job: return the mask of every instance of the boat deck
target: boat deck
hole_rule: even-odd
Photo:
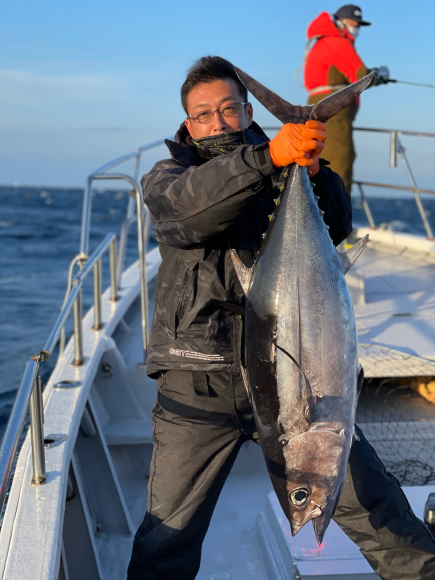
[[[395,349],[399,352],[414,355],[435,361],[435,244],[427,244],[422,240],[421,249],[406,247],[399,242],[408,243],[407,236],[395,236],[397,245],[380,241],[384,238],[391,242],[389,233],[360,228],[357,232],[359,237],[367,233],[373,238],[348,274],[351,280],[350,285],[360,283],[360,295],[354,306],[359,343],[374,345]],[[398,376],[435,375],[435,368],[431,368],[426,373],[424,368],[419,372],[412,368],[406,369],[406,364]],[[409,360],[410,367],[416,362]],[[397,359],[394,364],[397,368]],[[377,376],[386,376],[378,373]]]

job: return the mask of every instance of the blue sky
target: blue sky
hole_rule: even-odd
[[[342,4],[330,0],[305,2],[255,0],[246,2],[224,0],[214,3],[167,1],[109,0],[41,1],[7,0],[3,7],[0,29],[0,124],[0,184],[16,182],[29,185],[83,186],[87,174],[106,162],[147,143],[173,134],[184,117],[178,93],[187,70],[196,58],[206,54],[216,54],[227,58],[291,102],[305,103],[305,90],[293,84],[293,72],[301,64],[307,25],[323,10],[333,12]],[[431,0],[414,2],[366,0],[362,5],[364,18],[374,23],[362,30],[355,46],[367,66],[389,65],[393,78],[435,83],[435,3]],[[398,85],[387,85],[365,92],[356,124],[361,126],[412,129],[435,132],[435,91]],[[388,137],[365,135],[356,136],[357,151],[356,178],[407,184],[403,169],[388,169]],[[433,187],[435,174],[435,139],[403,138],[420,186]],[[271,115],[254,102],[256,121],[263,125],[276,123]],[[143,172],[158,158],[166,156],[166,151],[161,149],[144,159]]]

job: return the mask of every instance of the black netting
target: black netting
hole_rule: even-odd
[[[387,469],[399,480],[402,485],[414,486],[435,483],[435,405],[429,402],[420,395],[409,388],[406,384],[383,380],[385,381],[369,381],[363,386],[358,405],[356,422],[374,448]]]

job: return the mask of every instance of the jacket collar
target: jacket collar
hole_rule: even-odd
[[[187,167],[192,166],[198,166],[207,161],[199,155],[197,148],[186,143],[186,139],[189,135],[187,128],[183,122],[176,134],[174,140],[164,140],[170,152],[173,159],[182,165]],[[245,138],[245,144],[250,145],[258,145],[269,141],[269,139],[257,123],[253,121],[249,128],[244,130]]]
[[[332,16],[326,12],[322,12],[311,22],[307,30],[307,35],[310,40],[314,40],[326,36],[331,37],[329,36],[341,37],[345,38],[354,44],[355,38],[349,34],[347,30],[338,28]]]

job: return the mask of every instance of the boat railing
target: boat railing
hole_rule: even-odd
[[[126,217],[121,225],[118,252],[119,259],[116,273],[118,285],[120,285],[122,273],[124,269],[130,225],[137,221],[139,266],[140,273],[141,299],[141,317],[144,363],[146,362],[148,327],[148,294],[145,257],[150,225],[150,215],[143,202],[141,190],[138,180],[138,176],[142,154],[164,144],[165,140],[163,139],[143,146],[132,152],[105,164],[88,176],[84,193],[81,230],[80,253],[84,256],[88,255],[90,234],[92,209],[92,186],[94,181],[100,180],[118,180],[125,181],[133,186],[134,197],[129,198]],[[111,169],[130,160],[135,160],[134,170],[132,176],[122,173],[106,173]],[[144,218],[144,210],[146,210],[146,214]]]
[[[109,249],[110,257],[110,278],[111,282],[110,301],[118,301],[118,288],[116,275],[117,239],[114,233],[107,235],[82,267],[80,272],[75,276],[68,296],[56,322],[43,349],[39,354],[32,356],[26,367],[8,423],[0,452],[0,512],[3,507],[10,482],[16,454],[28,411],[30,415],[30,423],[33,471],[32,485],[41,485],[45,483],[46,479],[43,425],[42,383],[40,373],[40,364],[51,357],[60,337],[63,328],[72,309],[73,310],[74,326],[74,358],[72,362],[72,366],[81,366],[83,362],[82,309],[82,288],[84,280],[92,271],[94,276],[94,330],[101,329],[101,260],[104,253]]]
[[[354,131],[390,134],[390,167],[397,167],[397,158],[400,157],[410,183],[410,187],[356,180],[353,182],[358,188],[364,210],[368,221],[371,228],[377,228],[367,199],[364,193],[363,187],[373,187],[389,189],[393,189],[413,192],[415,200],[426,234],[429,239],[434,239],[433,231],[429,222],[420,197],[421,193],[435,195],[435,190],[422,188],[418,187],[406,155],[406,151],[400,139],[400,135],[428,138],[435,138],[435,133],[392,129],[353,127]],[[273,126],[263,128],[267,131],[279,131],[281,127]]]
[[[128,161],[134,160],[135,164],[132,176],[121,175],[116,179],[127,179],[133,186],[135,190],[140,188],[138,184],[138,176],[142,154],[164,144],[165,140],[160,140],[143,146],[128,154],[120,157],[102,166],[88,176],[84,193],[80,248],[80,252],[87,254],[89,246],[92,206],[92,185],[94,180],[113,179],[116,178],[107,173],[108,170]],[[128,237],[129,226],[136,220],[135,213],[135,209],[137,210],[137,199],[135,207],[134,199],[130,199],[127,209],[127,215],[121,228],[120,243],[120,256],[118,272],[118,280],[123,270],[125,259],[126,242]]]
[[[416,204],[419,212],[428,238],[433,240],[434,234],[428,220],[420,197],[420,193],[435,194],[435,190],[418,188],[407,157],[405,147],[401,144],[400,135],[406,135],[427,138],[435,138],[435,133],[400,130],[355,127],[354,130],[363,132],[367,131],[379,133],[390,133],[390,167],[397,167],[397,158],[400,157],[411,185],[411,187],[397,186],[361,181],[353,181],[358,187],[363,205],[370,227],[376,227],[366,198],[363,191],[363,186],[388,188],[409,191],[413,191]]]
[[[124,267],[129,228],[132,223],[137,222],[138,240],[138,251],[140,279],[141,318],[143,349],[143,362],[146,362],[148,339],[148,292],[146,274],[146,250],[149,233],[150,221],[150,215],[147,210],[144,216],[145,207],[142,196],[141,188],[135,179],[126,174],[118,173],[96,173],[89,175],[87,182],[87,188],[84,195],[84,210],[82,216],[82,237],[81,252],[85,257],[89,242],[91,207],[91,186],[94,180],[119,180],[124,181],[133,186],[135,198],[130,200],[127,209],[127,216],[123,222],[120,232],[120,241],[119,245],[120,263],[116,270],[115,276],[118,286],[120,285],[121,277]],[[136,216],[134,213],[134,200],[136,203]],[[118,163],[122,163],[125,159],[118,161]],[[87,235],[83,234],[87,229]]]
[[[93,329],[98,330],[102,328],[101,305],[102,287],[101,260],[103,255],[109,249],[110,275],[110,300],[114,302],[118,301],[121,277],[124,267],[129,226],[137,221],[138,235],[138,249],[142,324],[143,358],[145,363],[148,340],[148,298],[146,268],[146,253],[150,219],[149,212],[145,210],[140,187],[137,178],[142,153],[164,144],[163,140],[142,147],[132,153],[119,158],[101,167],[88,177],[84,194],[80,252],[73,262],[78,262],[81,270],[74,278],[58,318],[43,349],[39,354],[32,356],[26,367],[7,426],[0,450],[0,513],[2,513],[10,485],[17,452],[28,412],[30,416],[30,425],[33,469],[31,485],[43,485],[46,480],[45,455],[44,449],[42,384],[39,365],[51,357],[60,337],[71,310],[73,310],[74,330],[74,353],[73,366],[81,366],[83,362],[82,311],[82,286],[86,277],[93,271],[94,319]],[[92,254],[88,257],[91,220],[92,198],[91,184],[98,180],[116,180],[126,182],[133,187],[135,197],[129,199],[126,218],[121,226],[119,248],[115,233],[108,234]],[[136,159],[134,177],[121,173],[107,173],[108,170],[130,159]]]

